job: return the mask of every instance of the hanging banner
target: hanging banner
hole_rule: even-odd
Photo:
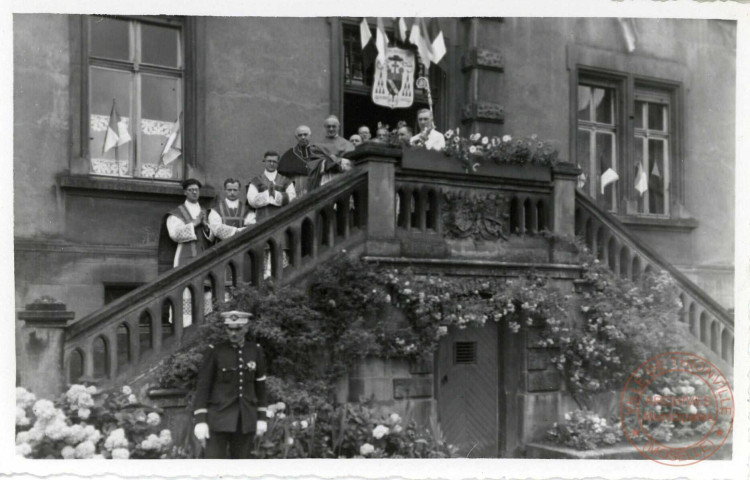
[[[376,61],[372,95],[372,99],[375,104],[393,109],[398,108],[408,108],[412,106],[414,98],[414,77],[416,57],[413,51],[395,47],[386,47],[385,61],[380,56]]]

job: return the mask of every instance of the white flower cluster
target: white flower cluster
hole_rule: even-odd
[[[33,405],[36,400],[35,395],[22,387],[16,387],[16,426],[28,426],[31,420],[27,416],[26,410]]]
[[[374,446],[369,443],[364,443],[360,448],[360,453],[362,456],[366,456],[374,452],[375,449]]]
[[[88,419],[91,413],[91,409],[94,405],[94,401],[92,397],[97,391],[95,386],[85,387],[87,386],[75,384],[71,386],[65,394],[65,398],[71,410],[76,410],[78,417],[84,420]]]
[[[283,413],[286,408],[286,404],[282,402],[278,402],[275,404],[269,405],[266,412],[267,418],[272,418],[277,417],[281,419],[285,418],[285,413]]]
[[[141,442],[140,446],[143,450],[147,450],[160,451],[165,449],[172,444],[172,440],[171,433],[168,429],[163,429],[158,436],[155,434],[151,434],[145,439]]]
[[[161,423],[161,419],[158,413],[154,412],[150,412],[147,416],[146,421],[147,424],[151,426],[157,426]]]
[[[372,434],[374,438],[379,439],[383,438],[383,436],[387,435],[390,431],[391,430],[387,427],[383,425],[378,425],[373,429]]]
[[[51,401],[42,399],[35,402],[32,408],[36,421],[30,430],[19,432],[16,437],[17,454],[27,456],[31,454],[34,447],[46,439],[54,441],[63,441],[67,444],[61,452],[63,458],[92,458],[96,450],[95,445],[101,438],[101,432],[91,425],[68,425],[66,416],[62,410],[55,408]]]
[[[123,428],[119,428],[110,432],[104,444],[104,448],[109,451],[121,448],[127,449],[128,445],[128,441],[126,437],[125,432]]]

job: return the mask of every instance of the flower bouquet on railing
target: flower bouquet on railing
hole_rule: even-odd
[[[460,129],[456,128],[455,133],[452,129],[445,132],[446,147],[442,150],[445,155],[457,158],[468,172],[477,172],[483,163],[491,161],[497,164],[532,164],[550,166],[557,162],[558,152],[549,142],[540,140],[535,134],[525,138],[515,140],[509,135],[488,137],[475,132],[468,137],[460,137]]]

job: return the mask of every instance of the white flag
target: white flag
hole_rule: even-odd
[[[634,19],[619,18],[618,20],[620,24],[628,53],[632,53],[636,48],[636,35],[634,25]]]
[[[658,177],[662,177],[661,176],[657,163],[654,163],[654,167],[651,173],[651,175]]]
[[[619,180],[618,174],[612,168],[608,168],[601,176],[600,181],[601,179],[601,194],[604,194],[604,190],[606,186]]]
[[[161,156],[164,166],[168,165],[178,158],[181,154],[181,134],[180,123],[181,113],[180,115],[174,124],[170,133],[166,144]]]
[[[638,163],[637,167],[637,171],[635,184],[635,188],[641,196],[648,190],[648,180],[641,163]]]
[[[587,177],[585,174],[582,170],[580,175],[577,178],[577,188],[581,189],[582,187],[583,189],[586,184]],[[581,168],[580,164],[578,164],[578,168],[580,169]]]

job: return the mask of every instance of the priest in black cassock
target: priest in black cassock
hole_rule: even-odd
[[[308,126],[302,125],[295,130],[295,138],[298,144],[287,150],[281,157],[278,167],[278,173],[292,180],[298,197],[324,184],[323,178],[324,174],[335,173],[341,173],[343,170],[340,159],[332,155],[325,149],[310,143],[311,131]]]

